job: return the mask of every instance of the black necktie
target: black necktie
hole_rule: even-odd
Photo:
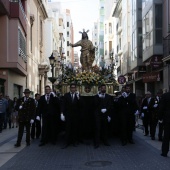
[[[50,98],[49,94],[47,94],[47,104],[49,104],[49,100]]]

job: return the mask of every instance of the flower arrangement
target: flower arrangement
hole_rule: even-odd
[[[94,72],[89,72],[83,71],[85,72],[78,73],[74,75],[71,75],[71,77],[67,78],[65,82],[65,83],[69,83],[74,82],[79,85],[97,85],[105,83],[105,81],[103,77],[103,76],[100,75]]]
[[[96,65],[94,66],[93,66],[91,70],[81,72],[78,68],[77,70],[67,67],[65,67],[63,75],[59,77],[59,82],[56,86],[59,90],[61,87],[63,82],[64,83],[69,84],[74,82],[75,83],[80,86],[83,85],[94,86],[108,83],[112,83],[116,84],[116,82],[114,78],[114,76],[112,76],[111,70],[106,68],[101,68]]]

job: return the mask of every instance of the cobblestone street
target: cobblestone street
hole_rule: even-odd
[[[135,144],[129,144],[125,146],[121,146],[120,140],[116,138],[109,139],[111,146],[106,146],[100,145],[99,149],[94,149],[91,141],[87,141],[83,144],[81,144],[77,147],[70,146],[65,149],[61,149],[63,142],[63,138],[59,138],[58,142],[55,146],[50,144],[48,144],[42,147],[38,147],[39,140],[34,140],[29,147],[25,147],[25,142],[23,141],[21,148],[13,148],[16,140],[17,129],[12,129],[10,130],[6,130],[0,135],[3,136],[3,140],[1,136],[0,145],[1,148],[0,153],[0,169],[3,170],[31,170],[68,170],[68,169],[77,170],[81,169],[84,170],[88,169],[95,170],[101,169],[112,170],[124,170],[126,169],[131,170],[135,169],[148,170],[168,170],[170,166],[169,156],[168,158],[161,157],[160,154],[161,143],[156,140],[151,142],[150,137],[144,137],[141,129],[137,129],[134,133],[134,138]]]

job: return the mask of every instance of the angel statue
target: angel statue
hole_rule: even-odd
[[[81,46],[81,51],[80,49],[81,53],[80,58],[80,62],[82,66],[82,70],[85,71],[83,70],[87,71],[91,70],[93,62],[94,62],[95,56],[95,46],[93,46],[93,44],[89,39],[88,41],[88,37],[87,32],[88,34],[89,30],[85,31],[83,28],[83,32],[78,32],[82,34],[82,39],[76,43],[75,44],[71,44],[70,42],[70,46],[73,47]]]

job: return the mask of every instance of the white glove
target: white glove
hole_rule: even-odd
[[[101,112],[104,113],[108,110],[106,109],[101,109]]]
[[[80,96],[79,98],[79,92],[77,90],[76,95],[79,100]]]
[[[125,99],[127,96],[128,96],[126,92],[123,92],[122,95]]]
[[[65,115],[64,117],[63,112],[60,116],[60,119],[63,121],[65,121]]]
[[[54,92],[50,92],[50,96],[52,93],[53,97],[57,97],[56,96]]]
[[[109,123],[111,121],[111,117],[109,116],[107,118]]]
[[[19,109],[22,109],[22,106],[19,106]]]
[[[139,111],[137,110],[135,113],[135,115],[139,115]]]
[[[158,105],[159,104],[154,104],[153,108],[154,107],[155,109]]]
[[[34,122],[33,118],[32,120],[31,118],[30,123],[33,124]]]
[[[143,110],[146,110],[147,108],[147,106],[145,106],[144,105]]]
[[[144,113],[141,113],[141,117],[143,118],[144,117]]]
[[[163,123],[163,120],[160,120],[157,122],[162,123]]]
[[[36,116],[36,120],[40,121],[40,116]]]

